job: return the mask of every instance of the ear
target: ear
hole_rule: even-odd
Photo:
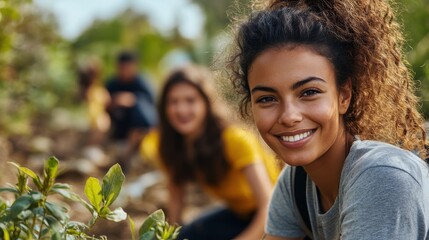
[[[351,80],[347,80],[347,81],[339,90],[339,99],[338,97],[339,103],[338,107],[339,111],[339,115],[340,113],[342,115],[346,113],[349,107],[351,101],[352,95],[352,87]]]

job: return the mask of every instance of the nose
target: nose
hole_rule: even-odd
[[[175,107],[175,110],[177,114],[182,115],[186,114],[187,113],[187,109],[188,109],[185,103],[181,102],[178,102]]]
[[[281,113],[279,115],[278,123],[289,127],[293,126],[302,121],[303,117],[299,107],[294,103],[292,102],[287,102],[285,103],[284,103],[282,108],[279,109],[281,109]]]

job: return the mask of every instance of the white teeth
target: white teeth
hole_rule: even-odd
[[[292,136],[281,136],[281,140],[287,142],[296,142],[301,140],[309,136],[312,132],[310,131],[303,133]]]

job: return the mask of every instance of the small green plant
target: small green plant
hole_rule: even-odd
[[[149,215],[148,217],[144,222],[141,227],[139,231],[139,236],[140,236],[139,240],[175,240],[177,237],[181,228],[180,226],[176,226],[170,225],[165,219],[165,215],[162,210],[158,210]]]
[[[97,221],[101,218],[116,222],[125,220],[128,216],[120,207],[113,210],[109,208],[119,195],[125,178],[120,166],[116,164],[112,166],[102,180],[101,184],[97,178],[89,177],[84,189],[88,202],[72,191],[70,185],[55,182],[58,173],[59,161],[55,157],[51,157],[45,161],[42,178],[31,170],[14,163],[9,163],[17,168],[17,183],[8,187],[0,188],[0,192],[8,192],[14,195],[14,201],[10,203],[0,198],[0,239],[50,239],[55,240],[108,239],[104,236],[91,236],[87,234]],[[181,227],[171,226],[167,223],[163,212],[159,210],[149,216],[142,226],[139,232],[139,240],[156,240],[175,240]],[[68,213],[69,209],[65,203],[61,204],[53,201],[51,195],[59,195],[65,199],[83,204],[90,212],[92,216],[87,224],[70,220]],[[128,217],[130,223],[133,239],[135,239],[134,228],[134,222]],[[30,177],[36,189],[32,189],[28,183]]]
[[[59,162],[55,157],[51,157],[45,161],[43,172],[43,178],[28,168],[12,163],[18,170],[17,175],[18,181],[16,185],[3,188],[0,188],[0,192],[9,192],[14,194],[15,198],[14,202],[10,204],[0,199],[0,227],[1,231],[0,235],[4,239],[65,239],[69,240],[78,239],[105,239],[105,237],[98,238],[94,236],[90,236],[85,233],[101,218],[118,222],[126,219],[127,215],[120,207],[112,211],[108,208],[118,196],[125,178],[119,165],[117,164],[110,168],[108,172],[103,178],[102,186],[97,179],[90,177],[85,186],[85,193],[89,201],[89,203],[72,191],[69,185],[55,182],[58,172]],[[70,220],[65,203],[61,205],[55,202],[51,201],[50,196],[55,194],[59,195],[66,199],[81,203],[91,212],[92,216],[88,224],[86,224]],[[28,178],[31,178],[36,189],[32,189],[28,184]]]

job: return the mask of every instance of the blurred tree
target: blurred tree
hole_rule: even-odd
[[[414,78],[419,82],[418,94],[420,95],[423,104],[422,109],[426,119],[429,118],[429,1],[425,0],[398,0],[398,7],[400,15],[406,35],[407,45],[405,49],[414,74]]]
[[[204,12],[206,17],[204,34],[200,40],[195,42],[193,49],[190,52],[194,59],[203,64],[210,65],[216,52],[223,51],[223,49],[218,49],[224,47],[218,43],[224,41],[227,26],[231,24],[235,18],[241,17],[250,12],[251,0],[220,0],[216,1],[204,0],[194,0],[192,1],[200,5]]]
[[[219,51],[218,46],[218,42],[223,36],[226,26],[229,25],[233,17],[228,14],[230,11],[233,15],[246,13],[250,8],[249,0],[221,0],[217,1],[199,0],[193,0],[204,12],[206,18],[203,35],[196,39],[187,39],[181,36],[176,26],[168,36],[159,33],[149,22],[147,17],[133,11],[128,10],[111,20],[97,21],[72,43],[72,51],[75,55],[77,59],[90,55],[97,55],[107,64],[104,68],[104,73],[108,73],[113,71],[114,58],[117,52],[125,47],[128,48],[137,49],[142,59],[142,68],[156,76],[162,76],[165,70],[158,64],[165,56],[175,50],[179,50],[187,53],[193,61],[202,64],[210,65],[215,51]]]
[[[25,0],[9,0],[7,1],[0,1],[0,70],[0,107],[3,111],[1,116],[7,115],[10,105],[9,103],[14,94],[10,94],[8,90],[8,86],[9,82],[13,80],[16,75],[16,71],[8,65],[11,61],[12,53],[12,46],[14,41],[17,36],[16,25],[21,21],[19,11],[21,7],[29,2]],[[6,120],[5,117],[0,117],[0,129],[5,133],[6,128],[2,126]]]
[[[12,47],[12,43],[16,33],[15,26],[19,22],[20,18],[19,10],[21,6],[31,1],[28,0],[1,0],[0,3],[0,52],[2,53],[0,56],[0,73],[6,74],[5,73],[6,70],[4,66],[10,56],[9,51]]]
[[[95,55],[102,59],[106,64],[104,68],[104,73],[109,74],[113,71],[116,54],[123,49],[133,49],[137,51],[141,60],[141,67],[146,71],[157,76],[162,75],[162,70],[159,65],[160,60],[171,50],[179,48],[188,48],[192,45],[192,41],[182,38],[175,30],[172,35],[167,37],[162,35],[152,27],[146,17],[131,10],[127,10],[112,20],[96,21],[72,43],[72,51],[77,59],[91,55]]]
[[[237,14],[240,15],[250,11],[250,0],[220,0],[216,1],[204,0],[192,0],[201,6],[205,13],[206,17],[206,21],[205,32],[208,38],[211,39],[215,37],[221,32],[225,30],[225,27],[229,25],[231,21]]]
[[[21,1],[20,5],[13,5],[15,13],[19,12],[19,21],[8,22],[9,30],[2,28],[1,34],[5,34],[9,38],[4,38],[2,43],[8,42],[7,48],[2,49],[2,56],[0,90],[0,105],[2,112],[0,119],[0,128],[4,134],[11,133],[28,134],[39,127],[40,123],[47,124],[50,115],[54,107],[63,104],[71,103],[73,94],[70,90],[74,88],[74,81],[71,77],[68,60],[69,49],[67,44],[57,33],[57,28],[51,16],[41,15],[40,11],[26,1]]]

